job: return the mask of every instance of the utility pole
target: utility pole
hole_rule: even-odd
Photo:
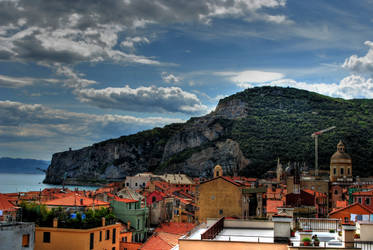
[[[318,176],[319,172],[318,161],[318,136],[328,131],[332,130],[336,128],[336,126],[332,126],[332,127],[327,128],[323,130],[315,132],[310,136],[315,139],[315,176]]]

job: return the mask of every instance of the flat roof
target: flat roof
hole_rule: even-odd
[[[274,233],[273,229],[253,228],[223,228],[223,230],[213,239],[210,241],[226,241],[249,242],[259,242],[274,243]],[[201,240],[201,236],[209,227],[203,227],[196,228],[192,231],[190,235],[183,236],[181,239],[192,240]]]

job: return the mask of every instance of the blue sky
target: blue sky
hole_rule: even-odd
[[[175,122],[182,122],[193,116],[203,115],[214,109],[219,99],[251,87],[268,85],[300,88],[336,97],[347,98],[373,98],[373,1],[363,0],[359,1],[243,0],[212,0],[198,1],[134,0],[80,1],[50,0],[29,1],[25,0],[0,1],[0,156],[34,158],[50,160],[53,153],[66,150],[70,147],[77,149],[99,141]]]

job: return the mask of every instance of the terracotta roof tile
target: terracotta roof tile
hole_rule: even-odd
[[[108,206],[111,204],[108,202],[104,202],[96,199],[94,200],[91,198],[86,197],[73,193],[70,194],[70,195],[45,202],[42,204],[53,206],[68,206],[72,207],[75,206],[84,207],[93,206],[93,204],[96,206]]]
[[[282,207],[284,205],[284,201],[280,200],[267,200],[267,212],[272,213],[276,213],[278,212],[277,207]]]
[[[18,208],[15,206],[11,203],[10,203],[5,195],[0,194],[0,210],[5,211],[14,211]]]
[[[373,214],[373,210],[361,204],[356,202],[357,203],[354,203],[348,206],[342,208],[336,209],[329,213],[329,215],[331,215],[340,211],[350,208],[354,206],[361,206],[362,208],[366,210],[371,214]]]

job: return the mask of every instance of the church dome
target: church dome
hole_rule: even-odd
[[[351,163],[351,159],[350,155],[345,152],[345,146],[342,141],[340,141],[337,146],[337,151],[332,155],[331,159],[331,163]]]

